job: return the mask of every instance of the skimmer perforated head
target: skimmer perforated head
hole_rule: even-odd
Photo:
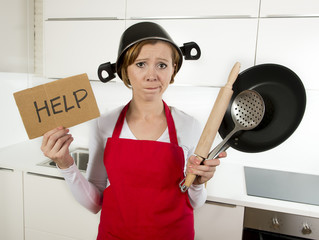
[[[254,128],[260,123],[263,118],[265,110],[265,105],[262,96],[257,92],[253,90],[245,90],[238,94],[234,100],[231,107],[231,115],[234,122],[236,126],[246,130],[249,130]]]

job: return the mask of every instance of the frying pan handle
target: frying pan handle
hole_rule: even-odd
[[[226,151],[230,146],[227,142],[222,142],[216,146],[209,154],[207,159],[205,160],[209,160],[214,159],[222,152]]]
[[[202,165],[204,161],[207,160],[215,159],[221,152],[226,151],[229,147],[230,145],[226,142],[228,141],[223,141],[215,147],[209,154],[207,159],[204,159],[198,156],[196,156],[201,162]],[[189,174],[188,176],[187,174],[187,178],[185,178],[180,182],[179,186],[182,192],[186,192],[190,186],[194,181],[196,177],[197,176],[193,174]]]
[[[201,55],[201,51],[199,46],[194,42],[183,43],[183,47],[180,47],[180,49],[182,52],[184,56],[185,60],[197,60],[199,59]],[[192,55],[192,50],[194,49],[196,50],[196,54],[194,55]]]
[[[232,137],[234,133],[238,131],[238,129],[236,126],[223,140],[222,142],[221,142],[209,153],[207,158],[205,159],[208,160],[213,159],[217,157],[219,154],[227,149],[228,149],[229,145],[227,142]]]
[[[100,80],[101,81],[105,83],[115,78],[116,69],[115,68],[115,63],[111,64],[110,62],[106,62],[106,63],[101,64],[98,69],[98,76]],[[104,71],[107,72],[108,76],[104,78],[102,75],[103,70]]]

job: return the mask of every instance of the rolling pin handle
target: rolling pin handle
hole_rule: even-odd
[[[187,191],[189,187],[188,187],[183,183],[185,183],[185,179],[187,178],[184,178],[179,184],[179,186],[181,190],[182,193],[183,191],[183,193]]]

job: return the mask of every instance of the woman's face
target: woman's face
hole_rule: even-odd
[[[159,41],[154,44],[147,44],[143,46],[137,58],[134,63],[128,66],[127,71],[128,76],[133,92],[133,98],[138,98],[142,100],[148,101],[157,100],[161,99],[163,94],[167,88],[169,84],[174,71],[173,61],[172,56],[172,51],[169,43]]]

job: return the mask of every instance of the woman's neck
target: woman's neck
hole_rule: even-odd
[[[147,102],[143,101],[144,102],[137,101],[133,98],[130,104],[130,106],[127,113],[127,119],[143,119],[147,120],[148,119],[157,118],[163,116],[165,116],[164,107],[162,100],[158,101],[151,101]]]
[[[167,127],[167,124],[164,107],[162,100],[159,102],[138,102],[133,99],[130,104],[129,108],[126,115],[126,120],[131,131],[136,138],[140,140],[157,140],[163,133]]]

